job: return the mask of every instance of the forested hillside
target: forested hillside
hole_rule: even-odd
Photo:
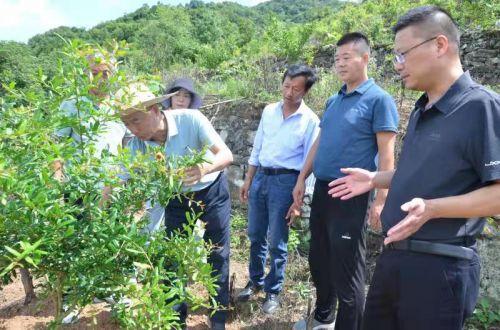
[[[150,7],[146,5],[113,21],[105,22],[88,30],[72,27],[60,27],[33,37],[25,44],[0,40],[0,80],[3,84],[15,82],[19,88],[36,85],[35,75],[39,66],[48,77],[55,74],[58,59],[65,39],[78,39],[107,46],[112,40],[127,42],[128,51],[121,59],[133,74],[141,73],[174,75],[178,73],[191,74],[208,83],[206,92],[233,95],[249,93],[245,82],[257,76],[267,75],[262,71],[274,70],[272,63],[302,61],[311,62],[315,54],[321,46],[334,43],[346,31],[359,30],[365,32],[375,44],[390,45],[392,38],[390,27],[401,13],[413,6],[426,3],[438,4],[448,9],[458,20],[462,29],[495,29],[496,20],[500,15],[500,3],[488,0],[419,0],[415,1],[397,0],[367,0],[359,4],[334,0],[274,0],[252,7],[245,7],[232,2],[214,3],[205,3],[199,0],[193,0],[185,6],[154,5]]]

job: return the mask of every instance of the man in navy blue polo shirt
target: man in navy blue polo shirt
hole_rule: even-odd
[[[344,83],[340,91],[329,99],[326,104],[326,109],[320,124],[321,132],[311,148],[294,190],[294,204],[301,205],[304,192],[304,180],[312,171],[317,179],[312,200],[310,220],[310,229],[311,233],[309,259],[310,270],[316,290],[316,306],[314,314],[307,319],[297,322],[294,329],[307,329],[319,327],[323,329],[360,329],[365,295],[365,239],[366,225],[365,221],[369,197],[368,192],[345,203],[331,198],[328,194],[328,182],[345,175],[339,169],[348,166],[355,166],[370,170],[390,170],[394,168],[394,146],[398,123],[397,109],[391,96],[368,78],[367,69],[370,51],[368,39],[362,33],[350,33],[345,35],[338,41],[335,62],[336,71]],[[386,191],[382,190],[377,193],[370,216],[371,223],[377,228],[379,213],[385,202]],[[338,313],[334,313],[338,302]],[[375,163],[378,152],[378,164]]]
[[[359,169],[343,169],[348,176],[332,182],[330,194],[345,200],[375,188],[391,188],[381,217],[386,246],[378,261],[367,299],[363,329],[462,329],[465,319],[472,314],[478,295],[480,266],[475,244],[475,237],[482,232],[486,216],[500,213],[500,97],[495,93],[472,81],[468,72],[463,72],[459,56],[460,40],[458,28],[447,12],[435,6],[423,6],[411,10],[401,17],[393,29],[395,33],[395,67],[407,88],[426,92],[417,102],[411,115],[404,143],[396,171],[370,172]]]

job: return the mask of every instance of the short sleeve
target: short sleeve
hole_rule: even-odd
[[[478,121],[479,129],[477,129],[470,135],[471,145],[467,153],[474,168],[483,183],[500,180],[500,98],[496,93],[491,97],[486,97],[482,100],[474,102],[477,103],[470,108],[483,114]]]
[[[103,150],[106,150],[112,154],[117,156],[119,147],[122,146],[122,142],[127,130],[124,124],[119,122],[111,121],[110,122],[104,123],[103,127],[98,135],[97,135],[95,144],[96,146],[96,156],[99,156]]]
[[[323,123],[325,116],[326,111],[327,111],[334,102],[337,96],[335,95],[333,96],[332,96],[326,101],[323,115],[319,123],[319,127],[322,128]]]
[[[198,136],[200,141],[202,145],[206,145],[210,148],[218,143],[219,145],[224,144],[223,140],[215,130],[210,122],[202,113],[197,111],[190,112],[193,116],[195,127],[198,132]]]
[[[264,114],[263,112],[254,140],[253,146],[248,160],[248,164],[257,167],[260,165],[259,161],[259,157],[262,146],[263,140],[263,126]]]
[[[383,94],[377,101],[373,109],[374,113],[373,114],[372,129],[374,133],[385,131],[388,131],[397,133],[398,130],[399,118],[396,105],[392,97],[387,94]]]

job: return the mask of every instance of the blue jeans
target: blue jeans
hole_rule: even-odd
[[[292,192],[297,180],[298,174],[288,174],[266,175],[258,171],[253,179],[249,192],[248,231],[248,236],[251,244],[250,251],[249,276],[254,286],[263,286],[266,293],[278,294],[282,289],[287,259],[287,247],[289,230],[285,217],[289,208],[293,202]],[[264,273],[266,259],[268,250],[270,257],[270,271],[266,277]]]

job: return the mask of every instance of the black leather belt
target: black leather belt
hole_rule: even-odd
[[[469,260],[473,258],[474,254],[474,250],[468,247],[457,245],[453,243],[439,243],[417,240],[406,239],[408,240],[405,240],[394,242],[384,246],[384,249],[391,250],[405,250],[415,252],[431,254],[443,256],[459,258]]]
[[[265,167],[261,167],[258,169],[266,175],[270,175],[289,174],[299,174],[300,172],[296,170],[283,168],[273,168]]]

